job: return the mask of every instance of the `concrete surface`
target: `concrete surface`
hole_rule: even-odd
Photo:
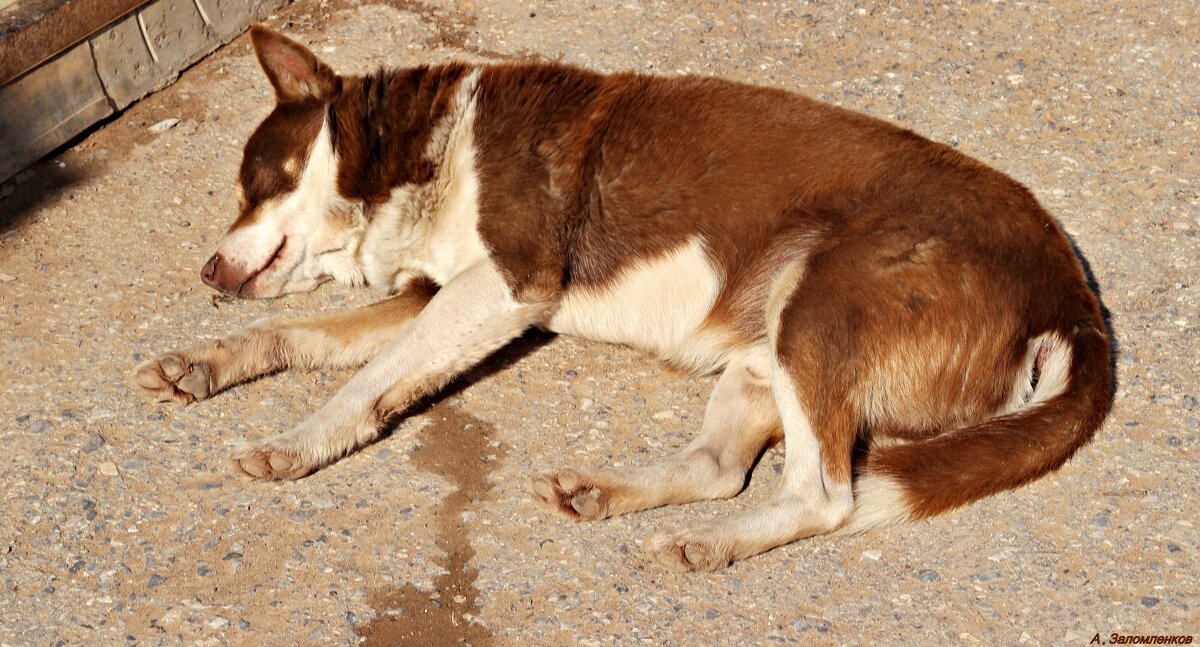
[[[977,644],[1084,645],[1098,635],[1200,633],[1198,512],[1197,235],[1200,219],[1196,86],[1200,13],[1193,2],[940,3],[904,10],[841,0],[826,4],[620,2],[430,2],[419,4],[301,0],[272,20],[346,72],[466,56],[480,60],[543,56],[601,68],[708,73],[790,88],[897,121],[977,156],[1027,183],[1073,234],[1101,290],[1116,333],[1119,390],[1111,417],[1099,437],[1062,471],[1028,487],[930,521],[847,539],[806,540],[713,574],[671,575],[641,560],[641,544],[655,529],[727,513],[770,493],[783,455],[770,452],[739,499],[651,511],[593,524],[570,523],[536,510],[524,488],[528,473],[555,464],[645,463],[668,456],[696,430],[712,380],[677,376],[625,349],[531,335],[369,449],[297,483],[263,484],[235,476],[226,459],[231,442],[284,431],[329,397],[348,374],[286,374],[263,379],[189,408],[147,405],[124,386],[125,373],[145,356],[232,331],[270,312],[307,312],[367,302],[371,296],[332,289],[275,302],[226,302],[199,283],[198,270],[236,209],[231,185],[243,140],[269,108],[270,95],[243,37],[3,192],[0,244],[0,445],[5,449],[0,512],[0,642],[8,644],[574,644]],[[157,135],[147,128],[174,117],[179,124]]]

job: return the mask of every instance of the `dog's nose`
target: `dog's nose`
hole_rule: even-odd
[[[220,272],[220,267],[224,260],[219,252],[213,255],[206,263],[202,269],[201,274],[202,281],[209,286],[224,292],[225,288],[219,283],[218,279]]]

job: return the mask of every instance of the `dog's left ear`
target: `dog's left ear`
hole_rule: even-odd
[[[332,69],[323,63],[307,48],[261,24],[253,24],[250,29],[252,43],[258,59],[276,92],[277,100],[281,103],[311,100],[325,101],[335,94],[339,85],[339,79]]]

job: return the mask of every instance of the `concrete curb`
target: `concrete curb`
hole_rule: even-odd
[[[156,0],[141,7],[20,77],[0,87],[0,182],[7,179],[95,124],[141,98],[172,83],[183,70],[245,31],[250,23],[285,5],[289,0]]]

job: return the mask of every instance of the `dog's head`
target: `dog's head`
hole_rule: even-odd
[[[240,213],[201,272],[202,281],[216,289],[239,297],[262,298],[312,290],[330,278],[353,284],[363,281],[354,256],[365,224],[360,209],[338,192],[338,159],[333,139],[331,106],[340,91],[343,80],[302,45],[257,24],[250,29],[256,55],[275,91],[277,104],[247,142],[239,175]]]

